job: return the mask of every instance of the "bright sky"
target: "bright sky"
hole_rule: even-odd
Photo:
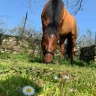
[[[28,23],[26,27],[29,26],[30,26],[34,29],[39,30],[41,30],[41,14],[43,7],[45,3],[45,0],[37,0],[37,3],[33,3],[31,9],[32,10],[30,10],[28,1],[30,0],[0,0],[0,23],[1,21],[0,26],[0,27],[4,25],[1,24],[2,22],[6,22],[5,23],[4,27],[5,25],[8,29],[13,28],[21,24],[22,21],[25,16],[27,10],[28,12]],[[84,0],[86,1],[82,0],[84,1],[83,6],[83,11],[79,11],[75,16],[77,23],[79,30],[80,28],[80,33],[78,34],[82,34],[85,33],[87,29],[91,29],[92,32],[96,32],[96,0],[86,0],[88,1]],[[42,4],[40,3],[41,1],[42,3]]]

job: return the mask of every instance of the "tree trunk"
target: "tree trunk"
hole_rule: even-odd
[[[2,40],[2,34],[0,34],[0,52],[1,52]]]

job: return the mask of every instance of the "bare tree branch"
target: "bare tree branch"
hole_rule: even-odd
[[[63,0],[64,3],[67,9],[68,8],[71,12],[72,14],[76,15],[79,11],[80,9],[81,11],[83,0]],[[41,7],[43,7],[45,5],[45,1],[46,2],[49,0],[44,0],[44,1],[43,3],[43,0],[27,0],[29,4],[29,8],[30,8],[32,12],[32,7],[33,3],[36,4],[38,3],[40,6]],[[37,1],[38,1],[38,2],[37,3]]]

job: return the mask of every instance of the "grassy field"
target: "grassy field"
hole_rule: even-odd
[[[45,64],[41,63],[40,64],[41,60],[40,58],[34,58],[33,56],[21,55],[16,55],[5,53],[0,53],[0,96],[25,96],[22,92],[22,88],[27,85],[31,86],[35,89],[35,93],[34,96],[96,96],[96,65],[93,63],[92,62],[88,63],[82,62],[78,60],[75,60],[75,65],[73,66],[70,65],[68,61],[65,60],[62,65],[58,65],[57,58],[55,58],[55,64]]]

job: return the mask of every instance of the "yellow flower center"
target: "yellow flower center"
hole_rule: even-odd
[[[29,88],[26,89],[27,92],[31,92],[31,89]]]

